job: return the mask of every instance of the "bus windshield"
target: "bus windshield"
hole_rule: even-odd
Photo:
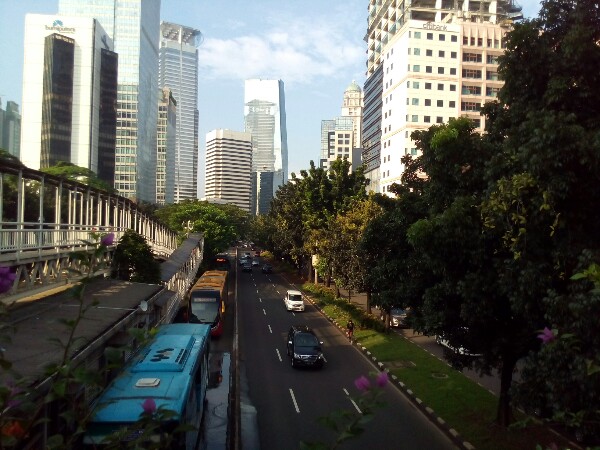
[[[197,321],[200,323],[206,323],[211,324],[216,322],[220,310],[218,300],[217,298],[201,297],[191,297],[192,316],[191,321]]]

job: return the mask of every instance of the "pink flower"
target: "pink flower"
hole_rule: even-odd
[[[0,267],[0,294],[8,292],[12,287],[17,274],[13,273],[9,267]]]
[[[547,327],[545,327],[542,331],[542,333],[537,336],[542,342],[543,344],[547,344],[553,341],[556,337],[553,332],[552,330]]]
[[[153,414],[156,410],[157,409],[155,401],[151,398],[147,398],[141,405],[145,414]]]
[[[370,389],[370,383],[368,379],[364,376],[360,377],[354,381],[355,387],[361,391],[366,391]]]
[[[109,233],[102,236],[100,243],[105,246],[109,246],[113,245],[115,236],[114,233]]]
[[[377,386],[381,387],[381,388],[385,386],[387,384],[388,380],[388,376],[387,372],[383,371],[376,376],[376,382]]]

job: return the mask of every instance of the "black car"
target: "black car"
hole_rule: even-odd
[[[264,264],[262,267],[262,273],[272,273],[272,269],[273,269],[271,264]]]
[[[322,343],[311,329],[305,325],[295,325],[290,328],[287,339],[287,353],[291,360],[291,365],[293,368],[302,366],[319,368],[323,367],[325,360],[322,350]]]

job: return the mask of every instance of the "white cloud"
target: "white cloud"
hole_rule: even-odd
[[[200,69],[201,77],[206,79],[239,80],[253,78],[281,78],[288,84],[292,83],[309,84],[322,77],[326,77],[364,66],[365,48],[362,40],[365,30],[346,23],[333,24],[331,20],[318,20],[295,17],[269,19],[269,25],[265,24],[260,33],[248,34],[224,38],[206,38],[199,50]]]

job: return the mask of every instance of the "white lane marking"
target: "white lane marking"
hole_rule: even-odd
[[[363,414],[359,407],[358,406],[351,397],[348,397],[351,402],[359,414]],[[349,396],[349,392],[344,388],[343,389],[344,393],[348,396]]]
[[[281,295],[279,291],[278,290],[276,291],[278,295]]]
[[[263,309],[263,314],[266,315],[266,311],[267,310]]]
[[[292,314],[295,318],[295,314],[292,310]]]
[[[279,349],[276,349],[277,354],[280,362],[282,362],[283,361],[281,355],[279,351]]]
[[[300,413],[300,411],[295,397],[294,394],[293,390],[291,388],[289,389],[292,400],[297,413]]]
[[[271,334],[273,333],[272,330],[271,326],[269,324],[268,327]]]
[[[261,302],[262,304],[262,300],[259,296],[259,302]]]
[[[257,294],[259,294],[259,290],[257,289],[256,293],[257,291]]]

